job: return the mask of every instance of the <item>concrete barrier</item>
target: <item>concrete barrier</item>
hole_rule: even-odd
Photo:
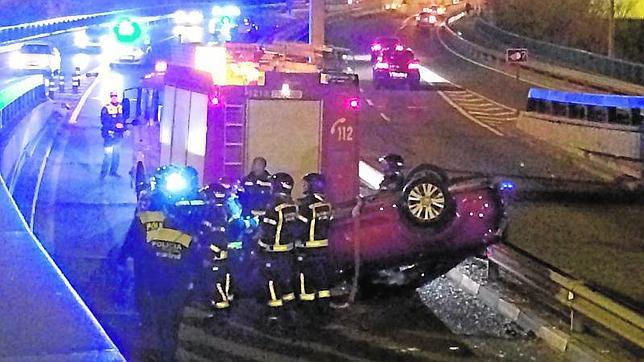
[[[592,122],[530,112],[522,112],[517,122],[518,129],[534,137],[599,163],[612,170],[641,180],[642,176],[644,132],[639,126],[631,126],[612,124],[599,124]]]

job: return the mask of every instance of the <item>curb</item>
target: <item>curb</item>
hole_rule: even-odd
[[[458,271],[454,268],[444,275],[456,286],[461,288],[481,301],[486,305],[526,330],[531,331],[551,348],[560,353],[564,353],[567,358],[573,361],[601,361],[606,359],[592,351],[589,351],[587,347],[581,343],[576,341],[568,334],[556,328],[543,319],[539,317],[533,312],[503,298],[498,292],[487,287],[473,280],[464,274]]]

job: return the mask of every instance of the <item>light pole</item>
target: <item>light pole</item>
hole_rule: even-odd
[[[609,14],[608,32],[607,53],[608,57],[614,57],[614,46],[615,24],[615,0],[609,0],[610,5]]]
[[[325,40],[325,21],[326,13],[325,0],[310,0],[309,5],[309,44],[318,47],[324,46]]]

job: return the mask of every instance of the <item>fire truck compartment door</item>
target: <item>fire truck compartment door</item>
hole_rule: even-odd
[[[201,179],[204,171],[204,163],[206,139],[208,97],[204,94],[167,86],[165,89],[163,114],[161,122],[161,165],[170,164],[189,165],[195,167]]]
[[[250,171],[252,160],[256,157],[264,157],[268,163],[268,168],[272,173],[281,172],[288,172],[294,179],[296,184],[292,195],[299,197],[302,193],[302,184],[301,179],[306,173],[319,171],[321,166],[320,158],[321,148],[322,101],[284,100],[256,100],[250,99],[247,104],[247,117],[245,162],[246,172]]]

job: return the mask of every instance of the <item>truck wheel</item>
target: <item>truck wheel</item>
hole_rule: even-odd
[[[417,177],[409,181],[403,189],[399,209],[402,210],[403,216],[413,224],[420,227],[439,227],[451,220],[453,216],[454,204],[445,182],[438,177],[429,174],[422,177]]]
[[[441,168],[437,166],[430,164],[420,164],[412,169],[407,176],[407,181],[408,183],[412,180],[422,177],[429,176],[436,177],[442,183],[446,184],[448,181],[448,177],[445,171]]]
[[[145,167],[144,166],[142,161],[138,161],[136,166],[135,175],[135,191],[138,199],[141,192],[142,191],[146,189]]]

